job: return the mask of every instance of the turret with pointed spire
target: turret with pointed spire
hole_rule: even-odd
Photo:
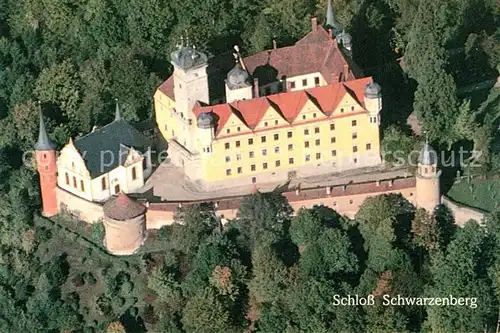
[[[426,134],[426,139],[422,149],[421,150],[419,155],[416,179],[416,206],[426,209],[429,213],[433,213],[434,209],[440,204],[440,187],[439,180],[441,172],[437,167],[437,153],[429,144],[428,139]]]
[[[115,99],[116,106],[115,113],[115,117],[114,121],[118,121],[122,119],[121,117],[121,113],[120,108],[118,103],[118,99]]]
[[[56,145],[50,140],[47,134],[44,121],[40,102],[38,102],[39,106],[38,108],[39,110],[39,135],[38,140],[34,147],[36,151],[41,151],[54,150],[56,149]]]
[[[40,179],[40,185],[42,204],[42,214],[47,217],[58,215],[57,192],[56,194],[57,183],[56,146],[49,138],[46,131],[40,104],[39,102],[39,136],[38,141],[35,145],[36,164]]]
[[[342,30],[340,25],[337,21],[335,17],[331,0],[328,0],[327,13],[326,27],[332,29],[333,33],[335,36],[339,34]]]

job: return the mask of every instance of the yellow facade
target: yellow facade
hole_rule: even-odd
[[[222,128],[216,129],[218,133],[211,144],[211,154],[202,154],[203,140],[195,140],[196,144],[191,151],[193,161],[198,167],[197,174],[203,181],[210,182],[230,181],[244,178],[256,182],[266,181],[275,173],[318,168],[318,166],[338,166],[342,164],[348,168],[379,164],[380,150],[379,125],[373,122],[373,112],[369,112],[350,94],[346,93],[341,99],[333,113],[327,116],[310,99],[305,103],[291,124],[273,107],[269,107],[255,127],[250,130],[237,113],[232,113]],[[199,137],[202,130],[194,123],[190,125],[179,119],[171,108],[175,105],[174,101],[160,91],[155,94],[156,119],[161,133],[168,140],[175,139],[179,136],[188,135]],[[192,117],[196,119],[193,112]]]

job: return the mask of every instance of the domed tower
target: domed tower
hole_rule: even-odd
[[[117,255],[130,255],[136,252],[142,245],[146,238],[146,220],[145,215],[146,211],[146,207],[137,201],[133,200],[121,192],[119,195],[111,198],[105,203],[103,208],[104,214],[104,222],[105,234],[104,245],[110,253]]]
[[[364,100],[365,106],[370,115],[370,123],[379,126],[380,124],[380,112],[382,108],[382,97],[381,88],[379,84],[373,81],[365,86],[364,96]]]
[[[426,140],[425,144],[420,152],[416,176],[416,206],[423,208],[431,214],[440,203],[440,189],[439,180],[441,172],[437,167],[437,154],[434,149],[430,146]]]
[[[226,83],[226,101],[229,103],[233,101],[238,100],[253,99],[253,84],[251,80],[250,76],[240,55],[238,46],[234,46],[235,51],[234,55],[236,63],[234,67],[230,70],[227,76]]]
[[[38,140],[34,147],[35,151],[37,169],[39,173],[42,205],[42,215],[48,217],[54,216],[58,214],[57,194],[56,195],[57,181],[56,148],[56,145],[49,139],[47,134],[41,109],[39,106],[39,135]]]
[[[200,113],[197,118],[198,135],[199,145],[201,151],[203,155],[207,155],[212,153],[212,141],[214,140],[215,134],[214,130],[215,126],[215,121],[213,113]]]

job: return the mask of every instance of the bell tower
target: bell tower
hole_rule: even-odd
[[[437,169],[437,154],[433,148],[428,143],[427,139],[420,153],[418,163],[416,178],[416,206],[425,209],[428,213],[432,214],[437,206],[441,203],[440,198],[440,189],[439,180],[441,173],[441,171]]]
[[[58,208],[56,191],[57,183],[56,152],[56,145],[49,139],[47,134],[41,109],[39,105],[39,135],[38,140],[34,147],[35,151],[37,169],[39,173],[42,204],[42,215],[46,217],[54,216],[58,214]]]

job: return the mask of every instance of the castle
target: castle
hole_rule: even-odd
[[[173,222],[175,211],[181,206],[208,201],[214,202],[217,214],[223,222],[234,218],[243,195],[250,193],[267,181],[282,182],[320,175],[320,186],[285,188],[283,193],[294,210],[320,205],[330,206],[341,214],[352,218],[367,197],[387,193],[400,193],[412,203],[431,212],[441,201],[437,155],[426,141],[421,151],[416,175],[385,176],[381,173],[372,173],[357,181],[329,182],[325,174],[376,166],[381,163],[379,126],[382,103],[382,88],[369,77],[363,77],[350,58],[352,38],[341,30],[335,19],[329,2],[327,31],[313,17],[311,31],[293,46],[268,50],[243,59],[236,47],[232,68],[223,74],[226,78],[217,82],[225,89],[215,89],[209,76],[221,77],[220,68],[210,70],[209,59],[192,45],[182,43],[171,55],[175,73],[157,89],[154,97],[156,120],[159,131],[168,144],[169,164],[182,170],[188,180],[196,182],[207,196],[199,200],[186,200],[174,197],[160,202],[149,202],[147,198],[136,200],[127,195],[140,192],[149,176],[154,174],[151,150],[152,142],[121,117],[118,103],[111,123],[84,136],[68,142],[58,154],[46,131],[43,117],[40,110],[39,139],[35,146],[37,167],[39,172],[44,216],[51,217],[63,212],[71,214],[88,223],[103,221],[106,232],[104,243],[110,252],[119,255],[132,254],[145,242],[148,229],[158,229]],[[244,186],[246,193],[218,196],[212,190]],[[152,185],[153,189],[169,179],[162,179]],[[217,96],[217,91],[223,91],[225,96]]]

